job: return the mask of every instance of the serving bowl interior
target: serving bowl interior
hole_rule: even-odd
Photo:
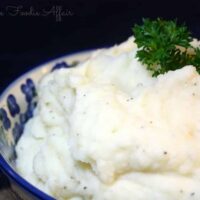
[[[15,163],[17,156],[15,151],[15,147],[23,131],[25,123],[33,116],[33,111],[37,104],[37,84],[42,77],[46,74],[50,73],[54,70],[59,70],[57,69],[64,68],[75,67],[77,63],[86,60],[91,54],[93,50],[84,51],[68,55],[52,60],[33,68],[31,71],[27,72],[20,77],[9,85],[0,96],[0,167],[2,171],[6,174],[10,181],[13,189],[18,194],[20,198],[25,199],[52,200],[53,198],[38,189],[32,185],[24,179],[17,173]]]

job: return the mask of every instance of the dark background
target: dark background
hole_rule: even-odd
[[[1,0],[0,3],[0,92],[12,81],[21,74],[37,64],[70,52],[99,47],[106,46],[121,42],[127,39],[132,33],[131,28],[135,22],[141,22],[142,17],[172,19],[177,18],[179,22],[185,22],[190,28],[196,37],[200,36],[200,4],[197,0],[181,1],[177,1],[167,0],[169,1],[134,0],[130,1],[126,0],[105,0],[97,1],[75,0],[71,1],[65,0],[51,0],[17,1]],[[40,12],[58,8],[58,5],[64,11],[70,12],[71,16],[63,16],[60,21],[56,17],[52,12],[46,16],[21,16],[23,11],[29,11],[32,7],[35,12]],[[21,10],[16,15],[12,6],[18,7],[21,6]]]

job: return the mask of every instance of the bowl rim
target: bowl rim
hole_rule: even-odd
[[[4,172],[7,176],[7,177],[13,181],[18,184],[18,186],[22,187],[23,190],[27,191],[34,197],[38,198],[42,200],[54,200],[56,199],[36,187],[29,182],[19,174],[10,166],[6,160],[2,155],[0,151],[0,171]],[[84,54],[88,53],[88,54],[98,49],[107,48],[109,47],[104,47],[106,46],[102,47],[101,46],[97,48],[85,49],[78,51],[72,51],[71,53],[67,53],[53,58],[47,59],[47,60],[35,65],[31,66],[30,69],[21,74],[21,75],[5,87],[5,89],[3,89],[0,95],[0,101],[2,101],[2,100],[11,88],[15,86],[15,84],[22,80],[23,79],[29,74],[33,73],[38,70],[42,68],[46,65],[51,63],[52,62],[56,62],[57,60],[61,60],[65,58],[77,55]]]

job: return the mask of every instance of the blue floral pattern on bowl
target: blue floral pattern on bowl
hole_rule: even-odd
[[[16,186],[17,190],[22,198],[27,199],[35,200],[36,199],[50,200],[54,199],[33,186],[21,177],[15,170],[15,161],[16,159],[15,146],[24,130],[25,123],[33,116],[35,107],[37,106],[37,95],[36,84],[39,79],[44,75],[58,69],[65,68],[74,67],[80,60],[84,60],[90,55],[91,51],[87,51],[69,56],[65,56],[63,60],[59,59],[50,62],[40,66],[25,74],[21,78],[17,79],[14,83],[9,86],[1,96],[0,101],[0,166],[2,170],[6,173],[12,184]],[[66,60],[71,58],[71,64],[69,65]]]

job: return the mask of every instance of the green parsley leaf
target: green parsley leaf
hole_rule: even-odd
[[[151,71],[153,76],[158,76],[159,74],[163,74],[171,70],[179,69],[186,65],[192,65],[196,66],[198,72],[200,73],[200,49],[192,47],[190,43],[192,40],[191,34],[185,25],[178,25],[176,21],[168,21],[158,18],[157,20],[143,19],[143,25],[138,25],[136,24],[133,28],[133,32],[135,37],[135,41],[139,49],[136,55],[137,59],[148,67],[146,68]],[[193,49],[194,54],[189,53],[188,49]]]

